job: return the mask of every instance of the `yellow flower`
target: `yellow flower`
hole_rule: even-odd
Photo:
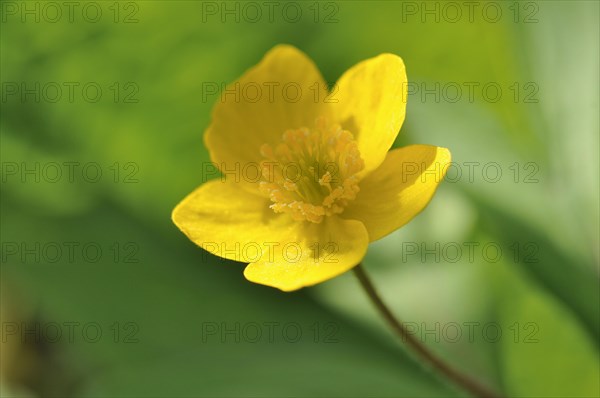
[[[404,63],[397,55],[385,54],[361,62],[345,72],[331,92],[313,62],[302,52],[291,46],[279,45],[268,52],[258,64],[225,89],[213,110],[212,121],[205,134],[205,143],[210,153],[212,163],[221,171],[222,177],[203,184],[183,200],[173,211],[172,220],[193,242],[215,255],[232,260],[248,263],[243,275],[250,281],[290,291],[322,282],[353,268],[365,255],[368,243],[379,239],[406,224],[426,206],[442,179],[450,161],[448,149],[426,145],[414,145],[389,151],[405,118],[407,82]]]

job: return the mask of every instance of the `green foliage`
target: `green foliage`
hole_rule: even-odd
[[[1,242],[96,242],[104,251],[98,263],[80,260],[45,263],[10,257],[2,262],[2,285],[17,293],[3,298],[3,306],[16,308],[17,317],[52,322],[98,322],[105,336],[97,344],[80,340],[52,345],[51,353],[62,365],[54,369],[63,385],[36,383],[39,395],[125,396],[464,396],[405,352],[381,322],[350,275],[298,293],[286,294],[244,281],[241,264],[219,261],[194,246],[169,222],[173,205],[202,182],[202,163],[210,160],[201,138],[216,96],[202,97],[203,82],[231,82],[259,60],[265,51],[281,41],[296,45],[311,55],[330,84],[355,62],[385,51],[401,55],[407,64],[409,80],[420,91],[409,96],[407,119],[395,147],[418,142],[448,147],[464,173],[458,182],[446,182],[429,207],[407,227],[372,245],[364,263],[399,318],[433,330],[451,323],[498,324],[504,335],[496,341],[477,332],[473,341],[425,340],[441,356],[509,396],[598,396],[599,312],[598,277],[598,4],[594,2],[538,2],[537,23],[516,23],[504,4],[505,18],[494,24],[478,18],[473,22],[421,21],[420,15],[405,18],[403,2],[365,1],[338,2],[337,23],[315,23],[308,17],[299,22],[221,23],[217,17],[203,23],[201,2],[139,2],[138,23],[122,24],[105,17],[99,22],[21,23],[17,17],[2,23],[1,81],[5,82],[98,82],[104,90],[101,101],[21,101],[18,96],[3,97],[0,123],[3,170]],[[6,174],[5,163],[97,162],[105,174],[96,184],[84,180],[28,183]],[[299,323],[304,337],[296,343],[278,339],[253,343],[212,336],[204,340],[203,326],[223,323]],[[505,252],[498,262],[462,257],[456,262],[406,254],[407,242],[434,246],[436,242],[498,242]],[[474,181],[467,181],[465,162],[499,163],[504,174],[497,183],[487,182],[477,168]],[[486,101],[479,90],[470,102],[464,82],[497,82],[504,90],[498,102]],[[423,86],[430,88],[454,82],[463,88],[462,98],[455,102],[421,95]],[[514,244],[535,244],[535,262],[526,261],[527,252],[514,252]],[[524,102],[526,82],[535,82],[537,102]],[[324,342],[323,326],[336,325],[335,343]],[[129,321],[136,324],[135,343],[123,342]],[[519,101],[509,87],[518,82]],[[116,82],[119,92],[117,101],[110,87]],[[321,333],[315,344],[314,324]],[[114,324],[120,333],[115,344]],[[124,101],[130,93],[137,102]]]

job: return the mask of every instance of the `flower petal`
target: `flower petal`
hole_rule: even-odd
[[[382,165],[360,182],[360,191],[355,199],[342,214],[343,218],[359,220],[366,226],[369,234],[370,241],[375,241],[394,231],[407,223],[426,207],[438,186],[443,179],[451,160],[449,149],[426,145],[413,145],[390,151]]]
[[[304,127],[313,127],[317,118],[321,116],[331,117],[329,105],[324,102],[329,93],[325,82],[317,68],[310,58],[299,50],[289,45],[278,45],[268,52],[259,64],[249,70],[237,81],[228,87],[213,109],[212,121],[205,134],[205,143],[210,152],[211,160],[222,170],[235,170],[237,165],[241,170],[249,163],[259,162],[263,157],[260,153],[261,146],[266,143],[271,145],[278,143],[286,130]]]
[[[404,64],[401,58],[392,54],[384,54],[361,62],[346,71],[338,81],[332,93],[331,100],[335,102],[331,104],[337,122],[354,135],[365,164],[364,175],[376,168],[384,161],[387,152],[393,143],[405,119],[407,91],[407,78]]]
[[[196,244],[215,255],[235,261],[246,262],[256,261],[268,247],[255,244],[262,242],[276,242],[281,234],[289,234],[288,230],[296,228],[293,221],[287,214],[276,214],[268,207],[270,203],[268,199],[249,193],[231,181],[223,182],[219,179],[207,182],[188,195],[173,211],[172,218],[175,224]]]
[[[305,223],[297,223],[298,229],[295,234],[282,235],[279,244],[263,256],[259,261],[249,264],[244,271],[244,275],[249,281],[278,288],[284,291],[291,291],[319,283],[339,275],[359,264],[366,252],[368,244],[368,234],[363,224],[354,220],[344,220],[334,216],[325,218],[321,224]]]

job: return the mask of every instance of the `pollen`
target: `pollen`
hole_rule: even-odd
[[[342,213],[349,202],[355,199],[359,189],[359,180],[358,173],[365,167],[353,135],[336,124],[329,124],[326,118],[318,118],[313,129],[305,127],[284,131],[281,142],[274,146],[265,144],[259,149],[264,159],[261,164],[262,177],[260,184],[260,191],[268,196],[272,203],[269,207],[277,213],[289,213],[294,220],[320,223],[324,217]]]

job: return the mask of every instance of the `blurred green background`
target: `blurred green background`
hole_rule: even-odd
[[[210,159],[201,139],[217,95],[203,96],[203,82],[232,82],[277,43],[292,43],[313,58],[330,84],[355,63],[383,52],[399,54],[406,62],[410,86],[407,119],[394,146],[418,143],[449,147],[462,175],[444,183],[427,209],[405,228],[371,245],[364,263],[388,304],[433,351],[508,397],[599,396],[599,163],[599,3],[595,1],[483,2],[473,3],[361,1],[276,3],[271,19],[263,3],[189,1],[75,2],[72,15],[62,2],[2,2],[1,36],[1,161],[2,319],[1,384],[3,396],[143,397],[228,396],[467,396],[419,362],[394,338],[374,311],[351,273],[300,292],[286,293],[247,282],[242,275],[243,265],[209,256],[186,239],[169,220],[173,206],[203,181],[201,165]],[[75,161],[72,182],[65,166],[57,179],[54,166]],[[273,339],[267,338],[267,325],[274,325]],[[254,340],[256,326],[263,336]]]

